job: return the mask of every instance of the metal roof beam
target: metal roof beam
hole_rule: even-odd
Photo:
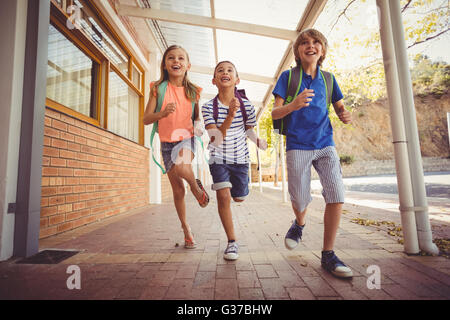
[[[239,72],[239,77],[241,80],[245,80],[262,83],[267,84],[272,84],[277,80],[274,78],[253,74]],[[214,68],[207,67],[201,66],[196,66],[192,65],[190,69],[191,72],[193,72],[211,75],[211,79],[214,72]]]
[[[158,20],[170,22],[210,28],[216,29],[220,29],[269,37],[287,40],[292,40],[296,38],[298,32],[290,30],[240,22],[214,18],[197,15],[179,13],[165,10],[159,10],[151,8],[141,8],[134,6],[124,5],[116,2],[115,5],[118,15]]]

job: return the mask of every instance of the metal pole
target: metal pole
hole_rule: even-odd
[[[415,254],[419,253],[419,248],[415,217],[412,208],[414,206],[409,166],[405,128],[402,110],[399,83],[397,72],[397,68],[388,6],[388,0],[376,0],[379,10],[380,34],[388,98],[390,110],[391,126],[394,148],[395,163],[396,167],[400,209],[402,227],[404,238],[404,249],[407,254]]]
[[[424,179],[423,168],[418,133],[411,78],[409,69],[400,6],[400,1],[389,1],[389,8],[393,34],[395,54],[396,57],[402,103],[403,113],[405,121],[406,136],[408,141],[408,152],[411,176],[413,192],[414,206],[418,235],[420,249],[431,254],[438,254],[439,250],[436,245],[432,242],[432,235],[431,228],[428,216],[428,207]]]
[[[40,217],[41,201],[42,167],[45,109],[46,80],[48,53],[48,33],[50,14],[50,0],[40,0],[38,1],[28,1],[27,16],[26,45],[24,67],[26,74],[23,85],[22,115],[19,160],[19,169],[16,201],[17,205],[15,220],[14,251],[14,256],[28,257],[39,252]]]
[[[261,160],[259,148],[256,146],[258,166],[259,170],[258,172],[259,186],[259,191],[261,192],[263,191],[262,184],[262,171]],[[257,124],[257,135],[259,138],[259,124]]]

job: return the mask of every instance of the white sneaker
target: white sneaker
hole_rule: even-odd
[[[229,242],[223,256],[225,260],[234,260],[238,259],[239,255],[238,254],[238,245],[235,241],[233,242]]]

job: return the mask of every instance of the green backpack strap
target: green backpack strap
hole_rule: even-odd
[[[168,83],[167,81],[163,81],[157,88],[157,104],[154,112],[160,112],[162,107],[162,104],[164,100],[164,96],[167,89],[167,85]],[[150,138],[150,141],[152,153],[152,158],[155,163],[161,170],[164,175],[166,172],[164,168],[162,166],[156,159],[154,155],[154,150],[153,143],[154,137],[156,132],[158,132],[158,121],[154,122]]]
[[[332,103],[333,82],[333,76],[330,72],[324,71],[320,70],[322,77],[324,80],[324,85],[325,83],[327,97],[326,98],[327,104],[327,108],[331,108],[330,107]]]

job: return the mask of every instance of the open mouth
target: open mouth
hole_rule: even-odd
[[[181,69],[181,66],[176,65],[172,66],[173,71],[174,70],[178,70]]]
[[[231,80],[230,77],[226,76],[224,76],[220,78],[222,82],[226,82]]]

